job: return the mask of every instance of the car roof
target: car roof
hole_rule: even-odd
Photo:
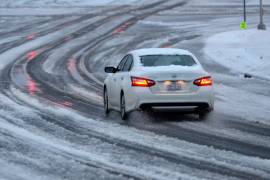
[[[181,49],[171,48],[149,48],[145,49],[140,49],[129,52],[132,54],[141,57],[139,56],[156,55],[191,55],[191,53],[189,51]]]

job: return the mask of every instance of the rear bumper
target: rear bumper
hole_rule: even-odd
[[[214,107],[214,97],[213,88],[211,87],[205,87],[198,89],[198,91],[192,93],[180,94],[153,94],[149,89],[139,88],[134,88],[132,93],[128,96],[133,98],[129,106],[128,110],[141,109],[143,109],[151,107],[158,107],[162,108],[163,107],[169,109],[173,109],[176,107],[182,107],[194,109],[194,108],[199,109],[207,109],[212,110]]]
[[[144,109],[154,107],[197,107],[201,109],[206,109],[210,108],[209,104],[204,102],[184,102],[178,103],[180,102],[176,102],[174,103],[147,103],[141,104],[139,108]]]

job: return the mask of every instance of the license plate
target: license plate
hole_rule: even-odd
[[[175,82],[177,81],[173,81],[169,82],[165,82],[166,87],[167,91],[178,91],[182,90],[182,88],[181,83]]]

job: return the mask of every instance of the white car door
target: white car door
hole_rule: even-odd
[[[110,90],[110,97],[111,95],[110,101],[111,105],[117,108],[117,110],[120,102],[120,90],[121,90],[119,86],[121,86],[121,79],[120,77],[123,72],[123,68],[128,57],[129,56],[125,56],[120,62],[117,68],[117,72],[113,74],[112,73],[111,80],[110,85],[111,83]]]
[[[126,61],[121,74],[119,74],[119,79],[121,86],[119,86],[119,91],[123,90],[125,96],[126,108],[127,108],[132,104],[134,103],[134,100],[131,98],[130,93],[133,93],[130,90],[131,81],[130,74],[130,70],[132,69],[133,63],[133,57],[132,55],[128,55],[127,61]],[[118,97],[120,99],[120,93]],[[119,102],[119,108],[120,106],[120,101]]]

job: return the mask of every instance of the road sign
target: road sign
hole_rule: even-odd
[[[240,28],[243,30],[246,30],[247,28],[247,23],[244,21],[243,20],[240,24]]]

